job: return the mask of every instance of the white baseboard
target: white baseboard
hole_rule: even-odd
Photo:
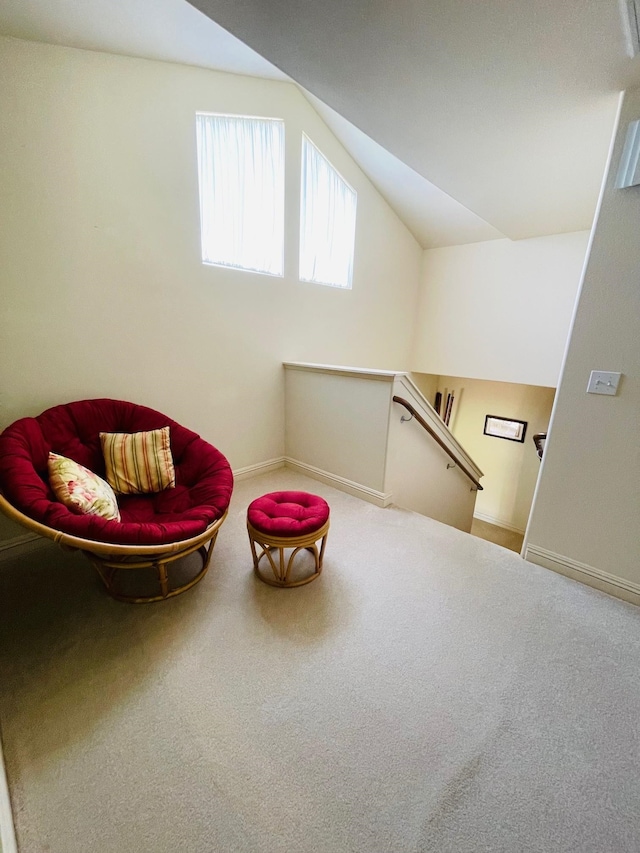
[[[525,560],[547,568],[633,604],[640,605],[640,584],[615,576],[596,568],[555,553],[534,545],[527,545],[523,555]]]
[[[498,526],[513,532],[524,535],[524,529],[513,525],[501,519],[482,513],[474,512],[474,518],[496,526]]]
[[[237,469],[233,471],[234,480],[238,481],[246,479],[270,472],[278,469],[284,467],[285,463],[285,457],[283,456]]]
[[[285,457],[285,466],[324,483],[382,508],[389,506],[392,501],[392,494],[384,493],[330,473],[323,470],[291,458]]]
[[[0,853],[18,853],[12,810],[2,748],[2,741],[0,735]]]
[[[8,540],[0,541],[0,562],[16,558],[51,545],[51,541],[36,534],[30,533],[20,536],[14,537]],[[0,853],[4,853],[3,849]]]

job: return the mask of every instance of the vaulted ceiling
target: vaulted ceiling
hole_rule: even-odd
[[[185,63],[239,73],[295,81],[424,246],[447,245],[506,236],[515,239],[590,228],[615,119],[619,90],[640,83],[640,61],[628,58],[618,0],[346,0],[242,0],[108,0],[4,0],[0,7],[0,34],[84,48]]]
[[[417,172],[502,233],[513,239],[589,227],[598,193],[616,109],[616,92],[638,76],[638,66],[627,59],[618,0],[365,0],[309,2],[294,0],[194,0],[192,2]]]

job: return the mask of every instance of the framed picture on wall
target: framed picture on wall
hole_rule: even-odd
[[[527,423],[523,421],[491,415],[486,415],[483,433],[486,435],[523,443],[524,443]]]

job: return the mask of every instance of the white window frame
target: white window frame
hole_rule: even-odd
[[[310,138],[307,134],[303,133],[301,150],[300,236],[299,280],[345,289],[352,289],[355,254],[355,239],[357,215],[357,192]],[[314,223],[313,200],[313,189],[307,171],[307,149],[309,145],[316,156],[325,163],[336,182],[340,182],[348,193],[338,207],[349,220],[337,224],[331,210],[340,200],[333,197],[331,186],[327,192],[328,197],[317,199],[316,219]],[[336,253],[336,226],[344,232],[339,237],[339,252],[342,256],[342,268],[339,273],[331,259]],[[346,209],[352,204],[352,214]]]
[[[285,124],[283,119],[270,117],[196,111],[196,135],[200,208],[200,223],[202,262],[208,265],[248,271],[278,277],[284,277]],[[266,157],[243,162],[243,151],[235,149],[225,161],[220,151],[215,158],[217,140],[206,137],[207,132],[214,134],[215,121],[206,129],[206,119],[224,119],[242,122],[261,122],[271,130],[278,126],[272,173]],[[264,179],[255,187],[245,177],[251,174],[252,169]],[[234,218],[233,204],[237,205],[238,216]]]

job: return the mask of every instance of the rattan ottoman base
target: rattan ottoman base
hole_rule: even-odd
[[[290,588],[306,584],[316,579],[321,574],[323,559],[329,527],[329,520],[317,530],[298,536],[290,536],[280,537],[272,536],[257,530],[247,521],[247,526],[253,557],[255,574],[264,582],[273,586]],[[314,557],[315,571],[305,577],[294,580],[290,579],[295,559],[301,550],[308,550]],[[265,574],[261,569],[260,564],[264,557],[271,568],[271,574]],[[317,542],[322,539],[319,549]],[[287,558],[286,551],[291,551]],[[261,548],[260,554],[256,546]]]

